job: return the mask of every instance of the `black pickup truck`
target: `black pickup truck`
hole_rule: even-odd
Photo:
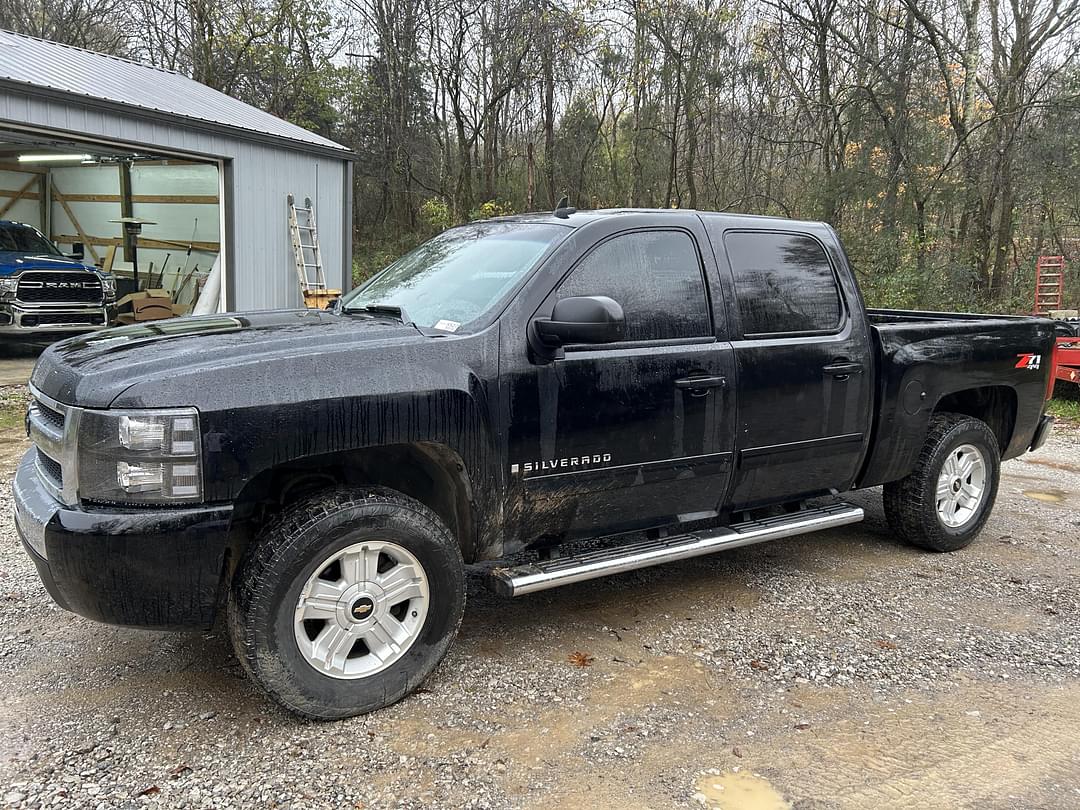
[[[58,343],[42,355],[32,375],[28,431],[34,442],[14,480],[16,522],[23,542],[57,604],[102,622],[164,628],[211,626],[223,605],[237,655],[254,680],[289,710],[317,718],[343,717],[383,707],[414,690],[446,654],[463,615],[466,564],[501,560],[529,548],[539,552],[482,569],[497,589],[512,596],[640,567],[859,521],[863,511],[839,500],[844,491],[883,485],[887,518],[898,537],[933,551],[953,551],[970,543],[990,516],[1002,461],[1040,447],[1053,424],[1045,412],[1055,332],[1051,321],[1019,317],[866,310],[836,233],[826,224],[715,213],[627,210],[582,213],[563,208],[547,214],[503,218],[454,227],[405,256],[326,311],[281,311],[188,318],[112,329]],[[601,535],[612,539],[561,555],[555,545]]]

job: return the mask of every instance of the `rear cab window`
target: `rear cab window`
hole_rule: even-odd
[[[722,239],[732,272],[742,331],[745,337],[770,336],[781,334],[826,334],[836,332],[843,324],[844,313],[836,274],[821,243],[809,235],[784,232],[749,231],[728,231]]]

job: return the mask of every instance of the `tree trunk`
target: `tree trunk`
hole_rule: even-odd
[[[542,60],[543,110],[544,147],[544,167],[545,183],[550,205],[553,210],[557,202],[555,186],[554,91],[554,85],[553,46],[550,40],[551,32],[547,33],[548,40],[544,43]]]
[[[534,145],[531,140],[526,143],[527,159],[527,179],[525,209],[527,211],[532,211],[534,207],[535,183],[535,168]]]

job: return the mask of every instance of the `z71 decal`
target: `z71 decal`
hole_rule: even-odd
[[[1030,370],[1039,370],[1041,362],[1041,354],[1019,354],[1017,363],[1014,368]]]

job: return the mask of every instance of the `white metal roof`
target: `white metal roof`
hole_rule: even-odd
[[[346,147],[208,87],[181,74],[148,66],[137,62],[23,35],[0,29],[0,84],[9,83],[55,92],[120,107],[135,108],[250,133],[264,139],[266,135],[315,147],[321,150],[340,150],[346,158],[350,153]]]

